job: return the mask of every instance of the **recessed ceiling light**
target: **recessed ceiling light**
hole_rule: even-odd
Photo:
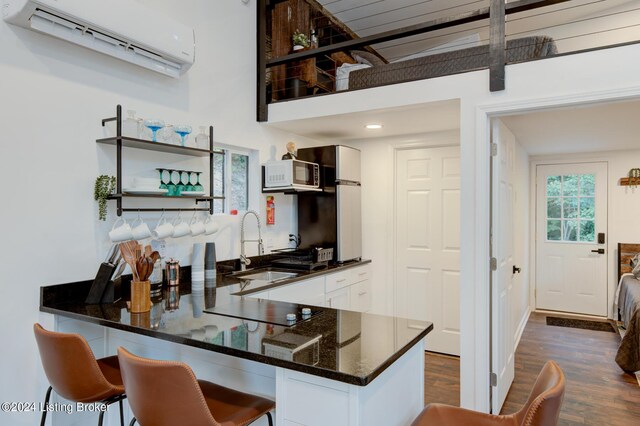
[[[383,125],[381,124],[376,123],[366,124],[365,128],[371,130],[377,130],[383,128]]]

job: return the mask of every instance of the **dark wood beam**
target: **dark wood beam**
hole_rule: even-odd
[[[490,7],[490,49],[489,53],[490,59],[490,91],[493,92],[505,90],[506,45],[505,30],[505,0],[491,0]]]
[[[353,39],[358,39],[359,35],[357,34],[350,28],[339,19],[336,17],[321,4],[316,0],[306,0],[304,1],[317,11],[324,16],[336,27],[342,32],[347,35]],[[386,63],[388,63],[388,60],[370,46],[364,48],[371,53],[377,56]]]
[[[257,0],[257,32],[256,36],[257,44],[257,122],[268,122],[267,87],[267,83],[266,79],[267,69],[266,45],[267,41],[267,2],[270,0]]]
[[[345,51],[393,40],[457,26],[473,22],[490,19],[490,8],[486,7],[475,11],[467,12],[450,17],[441,18],[410,26],[373,35],[301,52],[291,54],[272,59],[266,62],[269,67],[288,63],[292,61],[306,59],[341,51]],[[571,0],[520,0],[506,4],[505,9],[506,15],[566,2]]]

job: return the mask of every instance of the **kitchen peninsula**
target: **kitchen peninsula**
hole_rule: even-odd
[[[424,338],[433,327],[425,322],[419,327],[405,319],[339,309],[303,302],[299,304],[258,298],[279,287],[309,288],[319,281],[332,285],[332,277],[354,272],[366,262],[356,263],[311,273],[307,276],[278,281],[262,288],[251,288],[246,281],[219,274],[216,288],[207,288],[202,292],[191,292],[190,282],[182,282],[179,288],[166,288],[154,297],[151,311],[144,314],[129,313],[125,301],[100,305],[86,305],[84,301],[90,286],[90,281],[42,287],[40,311],[50,315],[51,324],[59,331],[82,333],[99,357],[114,353],[120,345],[139,355],[159,359],[177,359],[190,364],[199,378],[208,379],[239,390],[269,396],[276,401],[276,425],[407,425],[422,409],[424,401]],[[278,312],[296,312],[298,321],[290,324],[278,315],[272,322],[254,311],[266,312],[271,315]],[[304,307],[310,307],[314,314],[306,318],[301,314]]]

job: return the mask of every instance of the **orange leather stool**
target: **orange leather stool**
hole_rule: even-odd
[[[118,358],[113,356],[100,359],[96,359],[86,340],[80,334],[71,334],[47,331],[37,322],[33,327],[44,370],[50,384],[45,397],[45,406],[49,401],[52,389],[65,399],[76,402],[85,403],[101,403],[108,405],[118,402],[120,407],[120,424],[124,425],[122,401],[125,397],[123,383],[120,373]],[[41,420],[41,426],[45,424],[47,411],[44,409]],[[98,426],[103,424],[104,411],[100,411]]]
[[[120,347],[118,353],[129,404],[135,416],[130,425],[134,424],[136,420],[143,426],[173,426],[178,425],[201,426],[246,426],[266,414],[270,426],[273,424],[270,412],[276,406],[273,401],[237,391],[205,381],[197,380],[189,365],[179,362],[154,360],[138,357]]]
[[[558,364],[553,361],[548,361],[543,368],[537,379],[532,391],[525,405],[516,413],[509,415],[493,415],[441,404],[429,404],[416,419],[411,426],[441,425],[510,426],[552,426],[557,425],[562,403],[565,387],[565,380],[564,375]]]

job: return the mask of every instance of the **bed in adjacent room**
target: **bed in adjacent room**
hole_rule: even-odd
[[[640,244],[618,243],[618,271],[619,283],[615,299],[620,321],[626,331],[616,355],[616,363],[626,372],[632,374],[640,369],[640,268],[633,269],[638,261],[640,252]]]
[[[348,90],[360,89],[436,77],[486,68],[489,66],[489,46],[485,44],[468,48],[451,50],[440,47],[399,59],[387,64],[382,61],[378,62],[375,57],[365,58],[356,65],[346,64],[336,70],[337,90]],[[546,36],[531,36],[507,41],[507,63],[520,62],[557,54],[557,48],[553,39]]]

